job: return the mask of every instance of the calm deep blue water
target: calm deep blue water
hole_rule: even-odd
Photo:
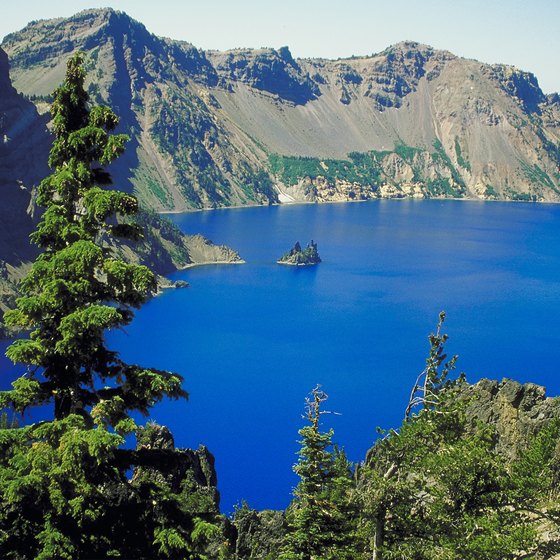
[[[440,310],[447,311],[448,353],[459,354],[458,370],[466,372],[468,380],[509,377],[546,385],[549,395],[560,395],[560,206],[482,202],[391,200],[354,204],[304,205],[212,211],[173,216],[174,221],[187,233],[202,233],[217,243],[226,243],[238,250],[248,264],[200,266],[173,275],[191,283],[190,289],[167,291],[144,306],[125,332],[112,333],[109,339],[126,360],[182,373],[190,400],[166,402],[154,407],[151,418],[172,428],[178,446],[196,447],[203,442],[215,455],[224,513],[244,498],[256,508],[284,508],[297,481],[292,471],[305,396],[318,383],[330,396],[327,409],[339,413],[323,417],[325,429],[334,427],[336,440],[354,461],[362,460],[377,435],[374,428],[399,426],[412,384],[423,367],[428,350],[427,336],[435,327]],[[279,266],[274,262],[298,240],[303,244],[314,238],[324,263],[308,269]]]

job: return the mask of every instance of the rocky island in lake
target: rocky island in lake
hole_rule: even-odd
[[[292,249],[278,260],[277,263],[280,264],[298,266],[308,266],[315,265],[321,262],[321,259],[318,252],[316,242],[315,244],[312,239],[304,251],[302,248],[298,240]]]

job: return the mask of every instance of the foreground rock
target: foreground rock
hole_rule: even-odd
[[[280,258],[277,262],[279,264],[298,266],[310,266],[315,265],[321,262],[321,259],[318,253],[317,245],[312,239],[304,251],[302,249],[298,240],[293,248],[287,253]]]
[[[221,558],[225,542],[229,540],[233,541],[231,524],[219,511],[219,493],[217,489],[217,478],[214,462],[214,457],[204,445],[195,450],[175,447],[173,435],[167,427],[150,422],[144,427],[138,429],[136,450],[119,450],[116,459],[134,465],[132,477],[126,487],[120,489],[123,494],[122,498],[132,519],[143,519],[143,508],[169,508],[166,513],[177,525],[177,529],[188,531],[199,521],[204,521],[206,528],[212,525],[212,530],[203,535],[196,544],[200,549],[204,549],[204,554],[196,557],[211,558]],[[160,502],[150,501],[155,496],[166,496],[166,500]],[[140,520],[138,524],[142,529],[139,538],[146,534],[146,528]]]
[[[174,492],[180,492],[188,479],[191,492],[198,492],[206,496],[215,513],[219,513],[219,493],[217,487],[217,476],[214,464],[214,457],[205,446],[201,445],[198,450],[184,449],[179,449],[175,447],[173,435],[167,427],[149,423],[146,427],[138,429],[136,450],[132,454],[137,462],[143,466],[134,468],[132,482],[137,483],[142,480],[146,480],[150,482],[159,482],[166,485]]]
[[[478,421],[491,426],[495,429],[496,439],[496,451],[511,460],[518,459],[527,448],[531,440],[551,421],[560,419],[560,397],[547,397],[545,388],[532,383],[522,384],[510,379],[504,379],[499,382],[495,380],[482,379],[474,385],[468,386],[465,390],[468,403],[466,410],[466,419],[474,426]]]

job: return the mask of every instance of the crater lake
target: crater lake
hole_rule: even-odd
[[[560,206],[542,204],[424,200],[382,200],[356,204],[293,205],[196,212],[170,216],[185,233],[200,233],[237,250],[247,264],[198,266],[173,274],[172,279],[189,281],[189,289],[168,290],[142,307],[127,330],[109,334],[110,346],[119,350],[125,360],[181,373],[189,401],[166,401],[153,408],[150,418],[172,429],[177,447],[194,447],[204,443],[215,456],[223,512],[228,513],[244,499],[254,508],[286,508],[297,480],[291,466],[297,461],[298,431],[303,425],[304,399],[318,383],[329,396],[326,409],[334,413],[322,417],[324,429],[334,428],[334,440],[353,461],[361,461],[377,436],[376,427],[389,428],[400,425],[414,380],[423,368],[429,350],[428,335],[435,329],[441,309],[447,312],[448,355],[459,354],[456,372],[465,372],[467,380],[511,378],[546,386],[548,395],[560,395]],[[275,261],[298,241],[304,246],[313,238],[323,262],[310,268],[279,266]],[[4,383],[12,368],[3,360]]]

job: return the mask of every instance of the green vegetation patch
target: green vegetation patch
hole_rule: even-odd
[[[295,185],[302,179],[307,178],[314,180],[321,176],[332,184],[337,180],[377,187],[380,179],[380,169],[376,152],[364,153],[351,152],[348,160],[328,159],[322,160],[318,158],[287,156],[276,154],[269,154],[269,161],[272,174],[280,178],[283,183],[291,186]]]
[[[422,151],[420,148],[409,146],[401,142],[395,144],[395,148],[394,152],[401,157],[401,158],[411,164],[414,156]]]
[[[541,167],[535,164],[531,166],[527,163],[521,160],[519,160],[522,169],[526,177],[532,184],[544,186],[560,194],[560,192],[550,177]]]
[[[548,139],[545,133],[542,128],[538,126],[535,131],[537,135],[541,141],[545,150],[550,158],[560,167],[560,143],[555,143]]]
[[[460,185],[463,189],[467,187],[466,186],[462,178],[453,164],[451,160],[447,154],[440,140],[436,138],[433,143],[433,147],[435,148],[435,152],[433,154],[435,161],[439,161],[443,163],[450,170],[452,177],[456,184]]]
[[[442,196],[461,197],[461,191],[454,187],[449,178],[439,177],[436,179],[428,179],[426,182],[426,187],[431,194],[435,196]]]
[[[168,191],[162,187],[161,182],[157,181],[150,177],[146,177],[146,185],[147,189],[151,194],[155,195],[159,202],[165,207],[170,207],[171,201]]]
[[[203,142],[218,143],[218,132],[206,107],[199,99],[185,91],[170,91],[168,99],[162,99],[154,111],[159,115],[150,131],[155,143],[162,152],[170,154],[177,174],[178,181],[186,198],[196,206],[203,207],[203,202],[193,186],[197,184],[206,194],[209,201],[215,205],[228,205],[231,188],[230,182],[215,162]]]
[[[514,191],[511,187],[506,187],[505,192],[506,196],[511,200],[515,201],[528,202],[536,202],[538,197],[534,194]]]
[[[458,137],[455,137],[455,150],[458,164],[465,169],[470,172],[471,171],[471,167],[470,162],[463,157]]]
[[[268,173],[263,169],[255,171],[248,167],[243,177],[242,187],[250,200],[254,200],[254,194],[264,195],[270,203],[278,202],[278,198],[273,186],[273,183]]]
[[[362,185],[368,185],[377,188],[382,181],[382,163],[384,158],[394,153],[409,165],[413,171],[413,181],[418,182],[424,180],[422,172],[414,162],[417,155],[423,152],[423,148],[409,146],[401,142],[397,142],[393,151],[350,152],[348,156],[349,160],[327,159],[287,156],[276,154],[269,155],[271,173],[277,177],[284,183],[291,186],[295,185],[304,178],[314,180],[321,177],[332,184],[339,180]],[[433,144],[437,151],[432,154],[434,161],[449,169],[452,180],[441,176],[436,179],[426,181],[427,188],[434,196],[447,196],[458,197],[462,196],[466,186],[440,142],[436,140]],[[464,167],[470,169],[469,163],[461,156],[460,160]]]

